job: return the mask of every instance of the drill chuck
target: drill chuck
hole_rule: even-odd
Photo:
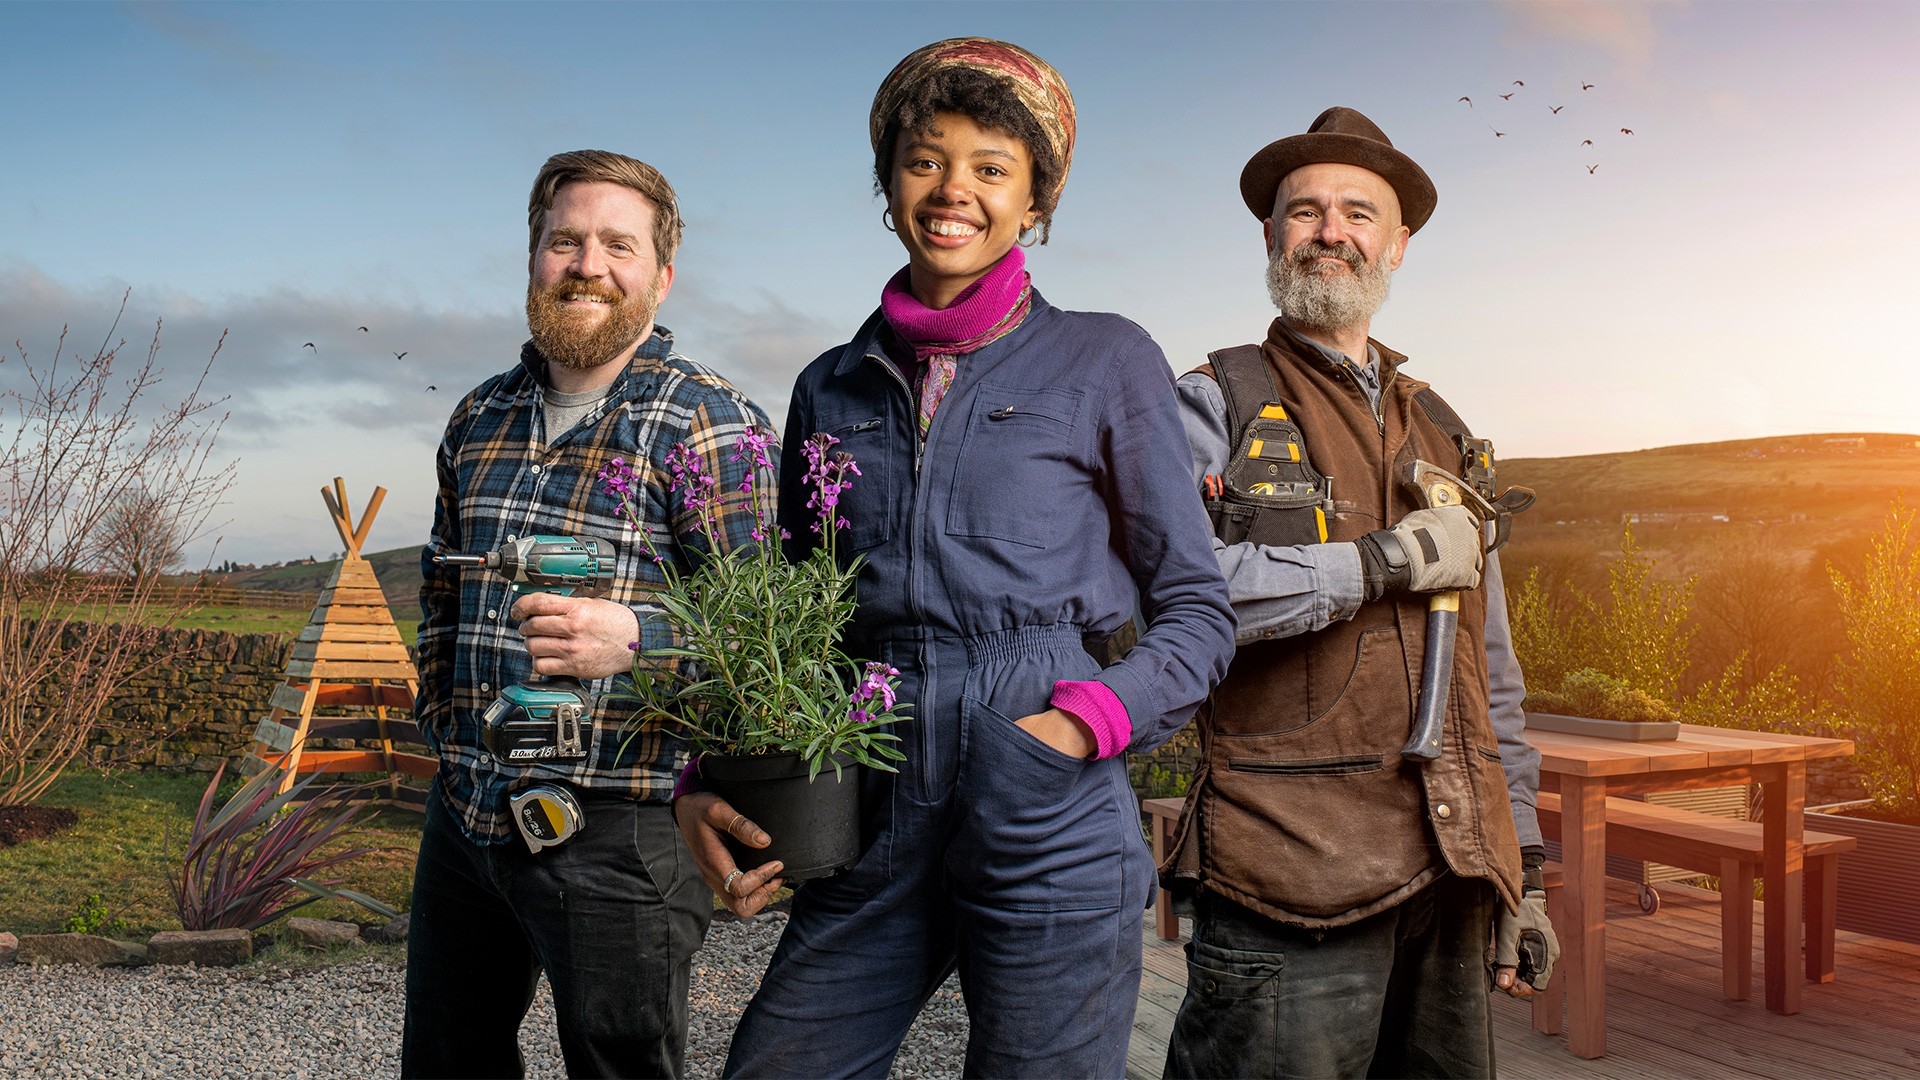
[[[489,564],[490,554],[443,554],[434,556],[434,563],[458,567],[483,567]]]

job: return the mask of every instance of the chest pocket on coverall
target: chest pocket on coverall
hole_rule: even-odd
[[[950,535],[989,538],[1036,548],[1050,547],[1061,524],[1062,496],[1080,471],[1074,464],[1075,426],[1085,392],[1058,388],[1024,388],[984,383],[973,400],[964,435],[947,525]]]
[[[830,453],[849,453],[860,472],[840,495],[837,512],[849,525],[835,542],[844,550],[866,550],[886,542],[893,534],[893,497],[886,446],[886,424],[883,417],[867,411],[821,418],[819,429],[839,440]],[[804,521],[817,521],[817,510],[805,510]]]

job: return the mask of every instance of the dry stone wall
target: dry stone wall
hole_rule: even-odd
[[[160,631],[149,655],[138,661],[114,691],[88,749],[88,760],[97,765],[135,766],[207,773],[246,752],[258,722],[270,712],[270,694],[284,679],[293,641],[288,634],[237,634],[205,630]]]

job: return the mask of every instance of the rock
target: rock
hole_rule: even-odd
[[[140,966],[148,962],[146,948],[142,945],[86,934],[65,933],[48,935],[25,935],[19,939],[18,962],[28,964],[76,964],[93,967]]]
[[[148,943],[149,956],[153,964],[196,964],[203,967],[233,967],[250,958],[253,952],[251,935],[244,928],[197,931],[166,931],[155,934]]]
[[[14,963],[20,940],[13,934],[9,932],[0,932],[0,966],[6,966]]]
[[[323,920],[291,916],[286,923],[296,942],[305,947],[322,950],[334,947],[361,944],[359,925],[349,922]]]
[[[377,942],[397,944],[407,942],[410,925],[410,912],[403,912],[395,918],[368,931],[365,936]]]

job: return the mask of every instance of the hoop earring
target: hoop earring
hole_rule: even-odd
[[[1037,226],[1029,226],[1021,232],[1015,243],[1021,248],[1030,248],[1036,245],[1040,238]]]
[[[884,208],[882,216],[883,224],[887,231],[891,233],[897,233],[897,229],[891,217],[891,208]]]

